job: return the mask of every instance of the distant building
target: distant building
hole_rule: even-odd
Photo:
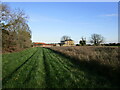
[[[58,44],[55,44],[55,46],[60,46],[59,42]]]
[[[46,44],[42,45],[42,47],[52,47],[56,45],[54,44]]]
[[[38,42],[34,42],[33,45],[33,47],[40,47],[44,45],[45,43]]]
[[[33,45],[33,47],[50,47],[57,46],[61,46],[58,44],[49,44],[38,42],[34,42]]]
[[[61,41],[60,45],[63,46],[74,46],[74,41],[71,39],[67,39],[69,40]]]

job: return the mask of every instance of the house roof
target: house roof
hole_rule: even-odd
[[[35,42],[34,45],[56,45],[54,44],[48,44],[39,42]]]
[[[56,45],[54,44],[43,44],[46,45]]]
[[[43,43],[37,42],[33,44],[42,44],[42,45],[47,43]]]

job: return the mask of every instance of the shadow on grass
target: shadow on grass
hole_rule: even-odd
[[[120,83],[119,79],[120,75],[120,67],[114,68],[108,65],[104,65],[99,63],[98,61],[92,60],[88,61],[84,60],[80,60],[74,57],[69,56],[57,51],[53,50],[49,48],[47,49],[49,49],[55,53],[60,55],[64,57],[69,59],[70,61],[71,62],[76,65],[77,68],[84,71],[84,72],[88,73],[88,75],[92,74],[102,76],[106,78],[112,85],[116,87],[120,87]]]

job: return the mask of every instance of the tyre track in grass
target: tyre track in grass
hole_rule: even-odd
[[[60,75],[59,72],[60,74],[62,69],[62,71],[64,71],[64,69],[63,69],[60,67],[59,62],[56,67],[56,63],[54,62],[54,58],[51,58],[50,54],[51,56],[51,54],[46,48],[45,52],[46,51],[45,57],[48,57],[45,59],[49,62],[49,66],[50,70],[49,69],[50,72],[48,78],[49,76],[49,84],[50,84],[49,88],[62,88],[63,86],[60,82],[62,81],[63,82],[61,77],[57,75]],[[59,67],[60,68],[61,68],[61,69],[60,71]]]
[[[38,54],[37,52],[38,55],[35,61],[34,66],[31,70],[29,74],[28,75],[27,79],[24,81],[24,86],[25,84],[24,88],[45,88],[46,86],[45,79],[44,75],[45,77],[45,73],[43,61],[43,52],[42,48],[40,48]]]
[[[12,63],[8,61],[9,58],[9,60],[14,59],[15,60],[19,60],[20,62],[21,58],[27,57],[25,56],[30,53],[33,49],[28,50],[30,49],[26,50],[20,52],[8,54],[5,55],[5,58],[3,54],[3,57],[2,57],[4,61],[7,57],[7,59],[7,60],[3,62],[4,65],[5,63],[5,65],[9,63]],[[18,56],[14,58],[13,57],[15,56]],[[14,55],[14,54],[15,54],[16,55]]]
[[[82,72],[80,71],[79,71],[78,67],[75,66],[77,65],[72,64],[69,59],[67,59],[64,57],[57,54],[50,50],[50,52],[51,54],[52,52],[51,57],[56,58],[55,60],[57,64],[58,63],[62,66],[63,66],[65,70],[72,73],[76,71],[78,72]],[[78,78],[77,74],[76,77]],[[67,62],[66,63],[66,61],[67,61]],[[72,69],[71,70],[71,68],[72,68]]]
[[[11,88],[71,88],[92,87],[96,87],[100,83],[95,83],[97,82],[93,80],[97,80],[96,79],[96,78],[94,79],[94,75],[92,78],[94,83],[92,83],[92,80],[90,82],[87,74],[87,77],[83,70],[79,69],[80,68],[75,65],[77,64],[72,63],[69,59],[52,51],[52,50],[45,48],[37,48],[33,54],[23,63],[14,70],[13,72],[3,79],[3,89],[4,87]],[[98,79],[99,81],[99,78]]]
[[[31,69],[34,65],[33,65],[35,61],[34,58],[37,57],[37,54],[34,55],[34,56],[30,58],[28,62],[25,62],[27,63],[23,65],[19,70],[15,72],[7,82],[7,83],[4,84],[3,87],[7,87],[10,88],[8,87],[13,88],[23,88],[24,86],[23,82],[24,82],[29,75],[29,73]],[[35,52],[37,53],[39,51]]]
[[[71,74],[59,63],[61,62],[56,62],[55,60],[56,58],[55,57],[51,57],[52,52],[51,54],[48,49],[45,49],[45,55],[47,62],[48,62],[50,63],[46,66],[48,67],[49,64],[49,71],[48,68],[46,71],[48,80],[47,78],[47,83],[48,81],[47,85],[50,85],[47,87],[52,88],[50,87],[55,88],[60,88],[71,87],[76,86],[74,82],[73,78],[71,78]]]
[[[24,84],[29,82],[30,81],[32,72],[36,69],[36,65],[35,67],[38,57],[40,56],[36,56],[36,59],[33,61],[35,61],[30,71],[29,72],[27,77],[23,83]]]
[[[34,65],[35,65],[39,55],[38,52],[39,54],[39,49],[38,49],[35,55],[31,58],[30,58],[29,62],[26,63],[23,67],[19,69],[19,72],[18,70],[14,76],[19,79],[17,81],[16,79],[15,85],[14,86],[18,88],[22,88],[20,87],[25,88],[30,88],[30,85],[28,83],[30,82],[31,78],[32,72],[35,72],[33,71],[35,67]],[[18,81],[20,83],[16,84]],[[27,82],[28,85],[26,85]],[[22,73],[21,74],[21,72],[22,72]],[[18,75],[20,76],[17,76]]]
[[[55,82],[54,84],[54,81],[52,85],[55,87],[59,88],[72,87],[77,86],[77,85],[74,80],[75,79],[73,74],[72,74],[68,68],[68,65],[66,69],[66,66],[63,65],[66,63],[63,63],[59,62],[59,60],[55,58],[57,57],[52,55],[56,53],[52,53],[50,50],[46,50],[47,53],[50,53],[45,56],[48,58],[49,58],[49,63],[50,61],[51,68],[53,72],[52,71],[54,78],[52,78]],[[64,86],[63,84],[64,82]],[[55,84],[57,85],[54,85]]]
[[[9,79],[11,79],[14,74],[22,67],[34,56],[37,52],[39,50],[36,50],[26,61],[19,66],[10,74],[1,80],[4,82],[2,82],[3,86]]]
[[[50,87],[54,86],[53,87],[76,87],[74,88],[78,87],[76,88],[81,87],[99,87],[103,86],[101,87],[106,87],[106,85],[110,86],[108,82],[107,81],[105,86],[104,83],[101,83],[103,82],[101,81],[105,82],[104,81],[104,78],[97,76],[92,75],[88,76],[88,74],[82,70],[82,71],[75,66],[75,64],[73,64],[69,61],[70,60],[66,58],[62,56],[55,53],[48,49],[45,49],[46,52],[45,56],[46,54],[46,58],[48,58],[47,61],[49,61],[49,66],[51,66],[51,68],[50,68],[52,72],[50,72],[49,73],[49,77],[56,77],[54,78],[50,78],[54,80],[50,80],[51,83],[54,83],[50,85],[52,86]],[[59,84],[63,84],[64,84],[63,86]],[[51,76],[51,73],[52,73],[53,76]],[[59,85],[55,85],[53,84],[57,84]],[[67,61],[66,63],[65,58]],[[63,76],[61,79],[62,74]],[[97,81],[102,80],[99,82]],[[61,80],[63,79],[64,81]],[[59,83],[56,82],[61,82]]]
[[[46,88],[50,88],[52,86],[50,80],[51,82],[50,75],[50,64],[47,59],[46,55],[47,53],[46,54],[44,47],[43,50],[43,59],[44,61],[43,62],[45,70],[45,78],[46,84]]]
[[[67,60],[67,63],[63,61],[65,61],[65,57],[64,60],[63,60],[63,57],[62,58],[55,53],[54,52],[50,51],[50,53],[53,53],[51,54],[51,57],[56,58],[56,62],[62,65],[64,68],[67,71],[71,72],[70,67],[74,67],[73,64],[69,63],[69,61]],[[57,55],[57,56],[56,55]],[[65,64],[66,63],[66,64]],[[69,67],[68,67],[69,66]]]
[[[9,62],[3,64],[3,72],[2,72],[4,76],[2,77],[4,78],[10,74],[18,67],[17,65],[19,65],[19,66],[25,62],[26,61],[25,59],[28,59],[28,57],[26,57],[26,55],[29,55],[29,58],[31,55],[33,55],[34,52],[35,52],[36,50],[33,52],[33,53],[30,53],[31,52],[31,50],[27,50],[24,55],[24,51],[23,54],[21,54],[22,52],[20,52],[21,55],[18,54],[18,57],[16,57],[16,59],[14,58],[14,61],[12,61],[10,62],[9,60],[7,60]],[[9,65],[11,67],[11,64],[14,65],[13,69],[14,68],[14,70],[11,70],[11,68],[10,69],[8,69]],[[6,64],[9,63],[6,68]],[[16,65],[12,64],[15,63]],[[16,59],[18,59],[16,60]],[[21,63],[19,64],[19,63]],[[30,55],[29,55],[30,54]],[[22,55],[22,56],[21,56]],[[11,56],[12,57],[12,56]],[[6,69],[7,69],[7,70]],[[6,73],[7,72],[7,73]],[[7,74],[7,75],[6,75]]]
[[[69,59],[66,59],[66,58],[56,54],[57,53],[55,53],[50,50],[49,49],[50,54],[51,52],[50,57],[55,59],[53,60],[55,61],[51,61],[55,63],[52,63],[54,68],[56,69],[56,67],[54,67],[56,62],[57,66],[58,65],[60,66],[57,68],[61,68],[58,70],[61,71],[61,69],[64,70],[63,76],[64,74],[68,75],[63,77],[65,78],[62,79],[66,80],[65,84],[67,84],[63,87],[68,87],[68,88],[72,87],[70,88],[76,87],[74,88],[78,87],[76,88],[82,87],[86,87],[86,84],[84,83],[88,82],[88,79],[86,78],[81,78],[86,76],[84,74],[83,72],[78,70],[69,60]],[[67,61],[67,63],[65,62],[65,58]],[[77,71],[76,75],[74,72],[75,72]],[[86,82],[83,81],[87,80],[86,81]],[[74,69],[75,71],[73,72]],[[67,76],[67,80],[66,78]],[[63,84],[63,81],[62,82]]]
[[[58,68],[55,69],[53,64],[50,62],[55,62],[50,60],[54,58],[49,57],[51,56],[49,55],[52,54],[47,51],[49,50],[44,48],[44,63],[46,75],[45,81],[46,79],[46,88],[62,88],[62,84],[61,86],[59,82],[60,80],[60,78],[56,76],[58,71],[56,69]],[[62,68],[61,70],[63,70]],[[59,65],[58,66],[59,68]]]

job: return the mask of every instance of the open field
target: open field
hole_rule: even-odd
[[[118,70],[119,62],[117,58],[117,53],[118,52],[114,51],[118,49],[115,49],[112,51],[116,54],[114,55],[110,53],[112,49],[106,49],[104,50],[100,48],[98,52],[106,52],[103,59],[102,60],[109,58],[110,60],[110,64],[107,63],[107,61],[104,65],[102,61],[98,62],[97,61],[95,56],[91,57],[88,56],[86,59],[85,55],[89,55],[90,52],[91,55],[93,51],[89,52],[88,48],[86,49],[85,48],[80,50],[80,48],[76,47],[63,47],[47,48],[43,48],[38,47],[34,48],[30,48],[20,52],[8,54],[3,54],[3,59],[2,63],[3,67],[3,88],[75,88],[73,87],[78,88],[92,87],[90,88],[99,87],[119,87],[118,80],[118,75],[120,74]],[[81,58],[77,58],[77,56],[73,56],[76,54],[76,49],[78,53],[77,55],[81,55],[84,57],[78,56]],[[114,58],[112,62],[110,56],[114,57]],[[88,60],[92,58],[96,59],[94,60]],[[106,70],[110,70],[109,71],[105,73]],[[86,54],[84,50],[87,50]],[[65,53],[69,51],[69,54]],[[96,49],[94,48],[90,47],[92,48],[90,49]],[[102,59],[100,57],[96,57],[98,58]],[[110,54],[107,56],[105,55]]]

